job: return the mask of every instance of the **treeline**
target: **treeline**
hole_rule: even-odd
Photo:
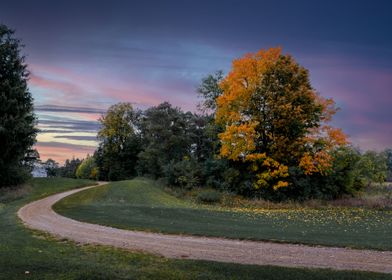
[[[350,145],[342,131],[331,126],[330,122],[337,109],[332,99],[323,98],[312,88],[307,70],[300,65],[289,55],[282,54],[279,47],[248,54],[233,61],[231,70],[226,76],[220,71],[204,78],[197,92],[203,97],[199,114],[184,111],[166,102],[143,111],[134,108],[128,103],[120,103],[112,106],[100,120],[102,126],[98,134],[99,146],[93,155],[83,160],[75,159],[67,160],[61,168],[51,159],[44,164],[49,176],[75,177],[105,180],[121,180],[139,176],[150,176],[170,186],[181,188],[205,187],[226,190],[248,196],[259,196],[264,198],[280,200],[285,199],[334,198],[344,194],[353,194],[374,182],[381,182],[392,179],[392,150],[378,153],[372,151],[361,153]],[[32,99],[27,84],[29,75],[19,40],[14,37],[14,32],[5,26],[0,24],[0,141],[0,187],[21,184],[29,178],[29,173],[37,156],[31,153],[37,131]]]
[[[354,194],[374,182],[384,182],[391,173],[392,154],[390,150],[380,153],[370,151],[363,153],[351,146],[342,131],[329,125],[336,110],[333,100],[322,97],[311,87],[307,70],[301,66],[289,55],[283,55],[278,48],[247,55],[234,61],[231,72],[225,76],[220,71],[204,78],[197,92],[203,97],[199,114],[184,111],[166,102],[143,111],[132,107],[131,103],[121,103],[111,106],[100,120],[101,128],[98,134],[99,146],[93,156],[82,162],[84,169],[78,176],[108,180],[121,180],[139,176],[149,176],[171,187],[190,189],[196,187],[204,187],[225,190],[246,196],[277,200],[318,198],[331,199],[347,194]]]
[[[82,161],[77,159],[67,160],[65,165],[59,169],[58,175],[76,178],[84,178],[114,181],[128,179],[138,176],[148,176],[159,180],[163,183],[173,187],[188,189],[195,187],[204,187],[225,190],[247,196],[259,196],[271,199],[295,198],[299,199],[320,198],[333,198],[343,194],[353,194],[374,182],[383,183],[387,178],[392,179],[392,149],[381,152],[368,151],[363,153],[351,146],[342,147],[336,151],[337,156],[334,162],[333,171],[327,175],[314,174],[306,175],[298,170],[292,169],[290,185],[286,188],[271,192],[266,189],[257,189],[254,185],[255,175],[249,172],[247,164],[226,159],[219,156],[220,143],[218,134],[221,130],[214,122],[214,118],[210,115],[201,115],[185,112],[166,102],[141,112],[132,108],[131,104],[121,103],[112,106],[101,120],[102,128],[99,134],[100,144],[94,155]]]

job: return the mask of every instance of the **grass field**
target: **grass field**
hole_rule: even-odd
[[[29,202],[48,195],[92,183],[84,180],[57,179],[33,179],[31,186],[19,191],[0,194],[0,279],[84,279],[207,279],[324,279],[392,279],[392,275],[360,272],[341,272],[317,269],[302,269],[284,268],[269,266],[252,266],[188,260],[171,260],[147,254],[130,252],[101,246],[79,246],[71,242],[55,240],[44,234],[26,229],[17,218],[16,213],[21,206]],[[176,203],[171,196],[161,199],[162,203]],[[99,199],[96,195],[94,199]],[[182,201],[178,201],[180,206]]]
[[[266,240],[335,246],[392,250],[392,211],[381,211],[357,208],[337,208],[313,209],[307,208],[285,209],[265,209],[229,208],[209,206],[203,206],[177,198],[165,192],[151,180],[139,178],[131,181],[114,182],[108,185],[78,193],[62,200],[55,205],[55,210],[63,215],[79,220],[121,228],[171,233],[176,233],[258,240]]]

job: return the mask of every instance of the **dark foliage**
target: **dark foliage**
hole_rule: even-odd
[[[65,162],[64,166],[60,167],[56,170],[56,174],[61,177],[72,178],[76,178],[76,171],[81,162],[83,161],[77,158],[72,158],[71,160],[67,159]]]
[[[22,46],[20,41],[14,37],[14,32],[4,25],[0,25],[0,187],[19,184],[24,182],[28,177],[28,169],[24,164],[24,157],[34,144],[37,131],[35,127],[36,119],[33,110],[33,99],[28,89],[27,83],[29,75],[25,61],[25,57],[21,53]]]

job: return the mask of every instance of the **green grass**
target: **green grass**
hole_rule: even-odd
[[[201,261],[181,260],[172,260],[148,254],[137,253],[100,246],[80,246],[71,242],[55,240],[44,234],[26,229],[17,218],[16,213],[19,208],[30,201],[55,193],[92,183],[86,180],[52,179],[36,179],[32,181],[32,187],[17,191],[12,194],[9,192],[0,194],[0,237],[0,279],[100,279],[278,279],[392,279],[392,275],[373,273],[323,270],[319,269],[304,269],[284,268],[269,266],[252,266]],[[181,206],[183,202],[170,196],[163,195],[160,199],[152,198],[151,202],[155,202],[165,206],[174,205]],[[130,195],[126,197],[117,196],[117,199],[131,199],[135,202],[148,195],[147,194]],[[99,199],[100,195],[95,193],[94,199]]]
[[[381,211],[357,208],[337,208],[315,209],[307,208],[285,209],[252,209],[240,208],[234,209],[210,206],[203,206],[177,198],[165,192],[152,181],[147,179],[134,179],[136,180],[112,183],[108,185],[78,193],[62,200],[55,205],[55,210],[61,214],[78,220],[121,228],[171,233],[175,233],[257,240],[268,240],[298,243],[386,250],[392,250],[392,211]]]

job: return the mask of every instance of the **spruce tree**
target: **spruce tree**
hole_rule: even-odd
[[[28,178],[28,171],[25,165],[25,156],[34,144],[37,131],[35,127],[36,119],[33,110],[33,99],[28,87],[27,83],[29,75],[25,61],[25,57],[21,53],[22,46],[20,40],[14,37],[14,31],[4,25],[0,25],[0,187],[20,184]]]

